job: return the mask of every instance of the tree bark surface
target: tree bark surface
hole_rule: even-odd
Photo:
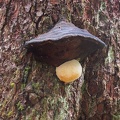
[[[120,120],[120,1],[118,0],[49,0],[34,0],[30,1],[24,0],[0,0],[0,120],[113,120]],[[83,74],[81,78],[69,84],[65,84],[60,81],[56,76],[55,71],[55,67],[42,63],[35,61],[32,53],[27,54],[26,50],[24,47],[24,42],[33,38],[50,30],[59,20],[63,16],[70,22],[71,22],[80,28],[87,29],[89,32],[103,40],[107,45],[107,47],[92,54],[86,59],[81,63],[83,68]]]

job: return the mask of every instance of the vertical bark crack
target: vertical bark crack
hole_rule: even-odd
[[[36,28],[35,33],[37,36],[37,31],[39,27],[39,23],[42,19],[42,18],[45,14],[46,8],[47,10],[48,2],[47,0],[46,1],[45,8],[41,11],[44,13],[40,16],[36,22]]]
[[[12,0],[10,0],[8,4],[7,3],[6,7],[5,20],[1,29],[1,34],[2,42],[3,44],[3,37],[4,29],[7,24],[8,20],[8,15],[10,8],[10,7]]]

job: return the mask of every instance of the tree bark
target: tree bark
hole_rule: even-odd
[[[59,0],[34,0],[30,1],[12,0],[0,0],[0,69],[0,119],[7,120],[112,120],[110,119],[116,120],[120,119],[120,8],[120,4],[119,0]],[[33,38],[40,34],[44,33],[50,30],[58,21],[62,16],[80,28],[87,29],[91,33],[103,40],[107,45],[107,47],[92,54],[86,59],[81,63],[83,68],[83,74],[81,78],[69,84],[65,84],[59,81],[55,74],[55,67],[42,63],[35,61],[33,56],[30,52],[28,55],[24,46],[24,42]]]

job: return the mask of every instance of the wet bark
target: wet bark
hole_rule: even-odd
[[[119,0],[112,0],[114,1],[106,0],[91,0],[93,1],[85,0],[65,0],[67,1],[59,0],[35,0],[31,1],[9,0],[0,0],[0,119],[7,120],[76,120],[118,120],[120,117],[120,20],[120,4]],[[33,38],[40,34],[44,33],[48,31],[57,23],[61,16],[63,16],[78,27],[86,29],[91,33],[103,40],[107,44],[107,48],[105,48],[96,52],[91,55],[81,63],[83,67],[83,73],[82,77],[74,82],[69,84],[65,84],[59,81],[55,74],[55,67],[42,63],[35,61],[32,54],[27,54],[26,49],[22,46],[24,46],[24,42]]]

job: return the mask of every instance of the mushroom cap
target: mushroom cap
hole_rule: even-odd
[[[77,60],[73,59],[75,60],[71,60],[64,63],[57,67],[56,68],[56,74],[59,79],[64,82],[67,83],[71,82],[77,79],[81,76],[82,72],[82,68],[80,64]]]
[[[73,24],[65,21],[60,21],[62,22],[58,22],[49,32],[42,34],[35,38],[25,43],[25,47],[29,50],[28,51],[33,53],[36,60],[42,61],[54,66],[58,66],[63,63],[69,60],[75,59],[76,58],[80,58],[80,60],[82,60],[88,55],[92,53],[98,49],[102,49],[102,48],[107,45],[103,42],[97,37],[96,37],[88,32],[87,30],[81,29],[77,27]]]

